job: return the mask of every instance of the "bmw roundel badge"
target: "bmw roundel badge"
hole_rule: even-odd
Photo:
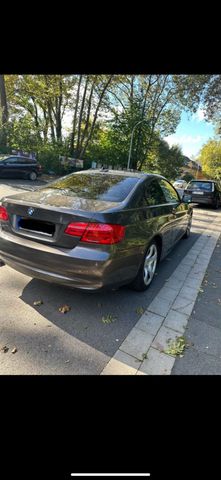
[[[33,215],[34,211],[35,210],[31,207],[29,207],[28,210],[28,215],[31,216]]]

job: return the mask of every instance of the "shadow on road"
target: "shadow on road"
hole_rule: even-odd
[[[153,283],[146,292],[139,293],[129,289],[129,287],[124,287],[114,292],[113,291],[96,293],[83,292],[71,289],[67,287],[49,283],[36,279],[32,279],[24,289],[21,298],[24,302],[34,309],[38,309],[39,313],[42,315],[50,322],[74,337],[96,349],[108,355],[112,356],[116,351],[134,325],[135,325],[142,313],[140,309],[145,310],[181,261],[198,238],[200,234],[192,233],[188,240],[181,240],[165,260],[160,263],[155,279]],[[71,307],[70,312],[63,314],[58,311],[58,308],[65,304]],[[105,319],[111,315],[114,320],[110,323],[104,323],[101,318]],[[37,307],[33,306],[34,301],[42,299],[43,304]]]

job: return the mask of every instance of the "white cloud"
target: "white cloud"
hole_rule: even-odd
[[[204,110],[200,108],[199,107],[197,111],[194,115],[193,113],[193,119],[199,122],[202,121],[206,120],[205,119],[205,117]]]
[[[190,136],[192,135],[180,135],[173,134],[165,138],[165,139],[169,144],[170,146],[175,144],[179,144],[182,146],[184,146],[192,144],[197,144],[204,140],[204,136],[200,135]]]

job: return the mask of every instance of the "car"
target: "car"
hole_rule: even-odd
[[[163,176],[138,172],[110,170],[93,170],[89,169],[62,177],[34,191],[25,192],[2,198],[0,205],[0,257],[7,265],[24,274],[44,280],[71,286],[78,289],[92,291],[108,288],[115,289],[123,285],[130,284],[136,291],[143,291],[150,285],[154,277],[157,265],[180,239],[189,236],[193,210],[190,204],[191,197],[187,195],[182,201],[173,186]]]
[[[185,188],[187,186],[187,182],[186,181],[182,179],[180,179],[176,180],[173,184],[173,186],[176,188]]]
[[[0,178],[26,178],[30,180],[35,181],[42,172],[42,166],[38,163],[36,159],[13,155],[15,156],[4,156],[0,157]]]
[[[218,182],[213,180],[191,180],[184,191],[184,194],[188,194],[192,195],[192,202],[198,204],[211,205],[215,210],[219,207],[221,203],[221,190],[220,186]]]

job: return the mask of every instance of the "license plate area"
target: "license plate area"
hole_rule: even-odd
[[[23,231],[29,233],[27,232],[43,235],[49,237],[53,237],[53,236],[55,232],[55,224],[54,224],[50,222],[46,222],[38,220],[22,217],[17,217],[17,230],[22,232]]]
[[[193,191],[192,193],[195,195],[202,195],[205,193],[201,191]]]

